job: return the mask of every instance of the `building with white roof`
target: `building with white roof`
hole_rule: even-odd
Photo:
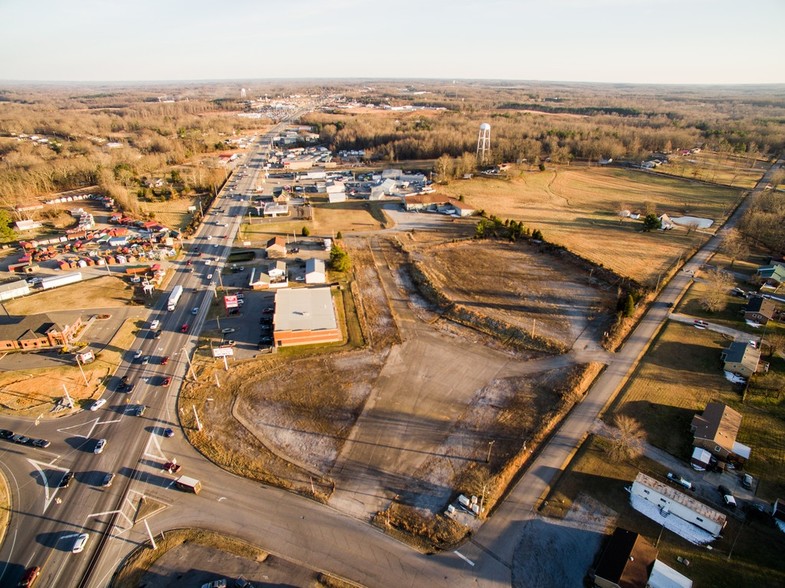
[[[295,289],[285,288],[277,291],[275,298],[275,311],[273,319],[273,336],[276,347],[324,343],[341,341],[342,335],[337,322],[330,287],[304,288]]]

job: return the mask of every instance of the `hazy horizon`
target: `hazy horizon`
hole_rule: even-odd
[[[489,0],[481,5],[465,0],[399,0],[394,8],[370,5],[360,0],[292,0],[285,2],[237,0],[224,8],[204,0],[142,0],[133,4],[80,0],[70,2],[6,0],[0,4],[0,49],[8,58],[0,62],[0,79],[5,83],[161,83],[261,80],[454,80],[710,86],[765,85],[785,83],[785,69],[781,62],[780,22],[785,21],[785,2],[778,0],[660,0],[555,0],[546,3],[529,0]]]

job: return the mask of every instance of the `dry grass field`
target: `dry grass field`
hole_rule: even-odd
[[[520,220],[533,229],[539,228],[548,241],[562,245],[580,255],[633,279],[654,285],[659,274],[669,268],[688,250],[706,240],[705,234],[678,228],[671,231],[643,233],[641,221],[623,220],[616,213],[621,208],[643,212],[650,201],[659,213],[665,212],[672,216],[688,215],[713,219],[716,227],[727,215],[740,196],[740,190],[652,174],[612,168],[583,168],[553,167],[543,172],[523,173],[511,179],[477,178],[467,181],[454,181],[439,190],[456,197],[464,196],[466,203],[499,217]]]
[[[656,168],[657,173],[679,176],[738,188],[751,189],[758,181],[769,164],[762,160],[730,154],[726,154],[707,151],[701,151],[700,153],[683,156],[672,156],[669,164]]]
[[[151,214],[155,220],[172,229],[180,230],[185,228],[192,218],[192,213],[187,210],[190,206],[196,206],[198,210],[198,197],[195,196],[190,198],[182,198],[173,200],[150,202],[140,202],[139,207],[142,212]]]
[[[606,327],[609,314],[615,307],[615,290],[604,290],[589,283],[588,273],[570,263],[555,256],[540,254],[538,248],[527,243],[518,244],[489,240],[472,240],[428,248],[420,254],[427,262],[429,271],[439,287],[451,300],[489,316],[559,342],[568,349],[591,323],[595,332],[593,339],[598,340]]]
[[[99,393],[104,389],[106,380],[120,365],[122,355],[129,349],[143,321],[128,319],[120,328],[107,347],[98,353],[95,361],[83,367],[84,379],[77,365],[65,365],[61,367],[18,371],[0,372],[0,410],[13,411],[15,415],[36,416],[47,413],[64,396],[63,385],[65,385],[77,408],[84,402],[98,397]]]
[[[311,198],[314,213],[313,230],[316,234],[329,236],[340,231],[346,235],[351,232],[379,230],[385,226],[386,220],[381,209],[381,203],[350,199],[344,202],[331,204],[324,198]]]
[[[73,310],[106,308],[127,306],[132,299],[133,289],[129,283],[119,277],[107,275],[54,289],[41,292],[6,302],[5,307],[11,315],[25,315],[48,311]]]
[[[724,378],[720,356],[721,352],[730,342],[720,334],[679,323],[669,323],[659,335],[617,400],[615,411],[634,417],[641,423],[647,434],[649,442],[686,461],[690,458],[692,438],[689,428],[694,414],[700,413],[709,401],[720,401],[740,412],[743,418],[738,441],[752,448],[752,456],[746,469],[761,480],[757,493],[758,497],[772,500],[785,494],[785,428],[779,399],[775,399],[777,406],[772,408],[764,395],[752,396],[743,403],[738,389]],[[759,378],[762,383],[777,376],[772,373]]]

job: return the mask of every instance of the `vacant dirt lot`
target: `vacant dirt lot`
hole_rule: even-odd
[[[615,292],[590,283],[588,273],[565,261],[553,256],[540,253],[537,247],[490,240],[472,240],[427,249],[417,257],[428,260],[428,269],[444,293],[453,301],[489,316],[556,341],[568,349],[590,324],[597,332],[594,338],[600,338],[609,318],[609,312],[615,308]]]
[[[133,289],[127,281],[119,277],[107,275],[54,289],[40,292],[4,303],[9,314],[16,315],[25,315],[53,311],[104,308],[125,306],[130,303],[133,293]]]
[[[687,250],[706,239],[705,234],[679,229],[663,232],[641,233],[641,221],[626,220],[622,223],[616,212],[621,208],[644,213],[647,201],[654,205],[658,213],[666,212],[671,216],[691,215],[721,221],[740,197],[740,190],[628,170],[603,168],[566,168],[560,167],[541,172],[526,172],[509,180],[485,178],[453,182],[439,190],[457,197],[463,195],[467,203],[496,216],[524,221],[527,226],[540,229],[548,241],[562,245],[582,256],[642,283],[653,282]]]

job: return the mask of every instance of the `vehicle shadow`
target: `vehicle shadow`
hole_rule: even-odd
[[[29,474],[31,478],[35,479],[39,486],[47,486],[50,488],[59,488],[60,483],[66,475],[65,471],[57,469],[44,469],[40,471],[38,469],[34,469]]]
[[[65,552],[71,551],[74,542],[79,534],[78,532],[72,531],[56,531],[58,532],[42,533],[36,535],[36,541],[43,546]]]
[[[83,437],[70,437],[65,440],[66,444],[68,445],[73,449],[86,452],[90,452],[94,446],[97,440]]]
[[[146,472],[124,467],[119,470],[118,474],[123,476],[132,477],[144,483],[163,488],[168,488],[172,486],[174,482],[174,478],[168,478],[161,475]],[[162,469],[162,464],[157,464],[155,465]]]

